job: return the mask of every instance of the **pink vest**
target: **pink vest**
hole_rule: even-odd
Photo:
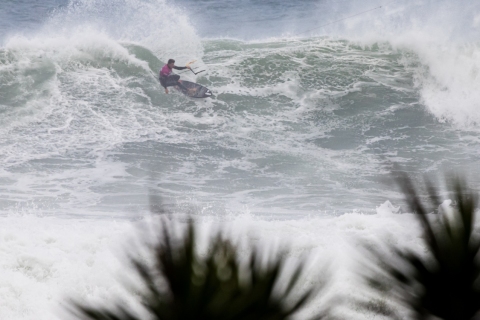
[[[160,72],[160,77],[168,77],[172,72],[172,71],[168,66],[168,64],[165,64],[162,68]]]

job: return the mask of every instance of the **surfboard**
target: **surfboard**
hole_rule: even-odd
[[[186,89],[180,88],[179,86],[175,86],[176,89],[181,92],[185,95],[192,98],[207,98],[212,96],[213,95],[211,91],[207,88],[199,84],[193,82],[182,80],[181,82]]]

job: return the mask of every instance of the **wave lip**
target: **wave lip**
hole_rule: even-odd
[[[426,105],[428,109],[439,121],[452,123],[456,127],[460,129],[474,130],[478,130],[480,125],[480,45],[473,44],[457,48],[444,48],[424,49],[419,55],[420,60],[425,63],[423,67],[418,69],[416,75],[416,80],[420,89],[422,101]]]
[[[135,43],[146,47],[153,51],[160,59],[166,60],[172,56],[181,60],[202,56],[203,50],[200,40],[195,29],[191,24],[188,17],[183,10],[164,0],[121,0],[117,1],[105,0],[79,0],[70,2],[68,6],[55,10],[42,28],[42,33],[46,35],[62,33],[73,36],[70,31],[88,28],[107,35],[112,39],[118,41]]]

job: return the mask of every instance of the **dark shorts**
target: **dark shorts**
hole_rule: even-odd
[[[176,86],[180,84],[178,82],[180,78],[180,75],[171,75],[167,77],[161,77],[159,78],[161,85],[165,88],[172,86]]]

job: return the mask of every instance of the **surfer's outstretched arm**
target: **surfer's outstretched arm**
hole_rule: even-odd
[[[183,67],[173,66],[173,69],[179,70],[190,69],[192,68],[189,66],[187,66]]]

